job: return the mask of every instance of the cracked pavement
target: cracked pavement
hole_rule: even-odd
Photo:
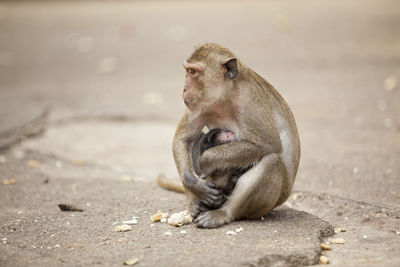
[[[217,4],[189,2],[66,2],[4,2],[0,4],[0,177],[2,181],[15,179],[15,184],[0,183],[0,266],[119,265],[131,258],[138,259],[137,266],[173,265],[178,266],[293,266],[318,264],[321,253],[329,258],[331,265],[343,266],[374,265],[399,265],[400,221],[400,7],[397,1],[306,1],[300,3],[288,1],[270,2],[245,2],[226,1]],[[273,84],[287,100],[295,115],[302,144],[302,157],[293,193],[286,203],[260,220],[235,222],[218,229],[204,230],[188,225],[177,228],[167,224],[151,222],[150,216],[159,210],[171,213],[186,209],[183,195],[162,190],[156,186],[155,179],[160,172],[171,178],[177,177],[171,151],[172,136],[184,108],[180,98],[183,76],[182,62],[195,45],[203,41],[213,41],[229,47],[247,64]],[[120,233],[114,231],[115,225],[138,216],[138,224],[132,226],[132,231]],[[61,212],[56,205],[61,203],[70,203],[82,208],[84,212]],[[343,237],[345,244],[331,244],[332,250],[322,251],[320,243]],[[334,233],[334,227],[346,228],[346,232]],[[243,231],[228,236],[227,233],[241,227]]]

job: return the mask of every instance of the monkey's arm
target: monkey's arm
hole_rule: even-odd
[[[193,162],[190,155],[194,140],[199,137],[193,137],[193,134],[187,133],[187,115],[185,114],[180,123],[175,134],[173,144],[173,152],[175,161],[182,183],[186,190],[193,194],[203,203],[211,207],[220,206],[224,201],[224,196],[222,190],[216,189],[214,184],[198,178],[194,174]]]
[[[189,149],[189,142],[186,131],[187,123],[187,115],[185,114],[181,120],[176,130],[173,142],[173,154],[179,175],[183,179],[185,171],[193,171],[193,165],[190,158]]]
[[[248,141],[243,140],[213,147],[205,151],[200,158],[199,163],[201,172],[206,176],[208,176],[217,170],[233,168],[244,168],[256,162],[260,159],[267,154],[267,151],[261,147],[254,144]]]
[[[245,168],[255,163],[265,156],[274,153],[280,153],[282,149],[281,143],[277,129],[266,121],[264,127],[261,128],[259,124],[253,123],[251,125],[258,125],[252,127],[248,126],[243,128],[247,130],[242,133],[244,138],[238,141],[213,147],[205,151],[200,158],[199,163],[201,172],[207,176],[219,169],[240,168]]]

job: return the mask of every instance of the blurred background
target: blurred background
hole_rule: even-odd
[[[114,128],[105,122],[101,126],[85,125],[78,129],[53,131],[53,142],[47,145],[54,148],[58,139],[63,139],[58,151],[71,149],[76,142],[84,148],[75,152],[91,151],[94,161],[100,155],[123,154],[110,160],[134,167],[137,160],[146,161],[149,169],[160,169],[172,176],[176,175],[172,160],[171,145],[174,130],[185,108],[181,100],[184,75],[182,63],[199,43],[216,42],[231,49],[245,63],[275,86],[288,102],[296,118],[302,144],[302,157],[295,190],[322,192],[398,207],[400,202],[400,3],[396,0],[374,0],[234,1],[60,1],[1,1],[0,6],[0,130],[11,129],[39,110],[50,105],[50,128],[67,120],[104,119],[113,124],[116,119],[128,121],[128,125],[138,120],[152,124],[134,133],[128,129],[122,138],[123,128]],[[127,148],[138,139],[148,141],[131,157]],[[110,144],[97,152],[85,144],[93,141]],[[85,138],[73,135],[84,128]],[[152,176],[154,172],[141,172],[145,176]],[[159,151],[163,156],[153,162]],[[46,147],[40,141],[35,147]],[[147,149],[153,143],[160,146]],[[99,137],[92,137],[102,131]]]

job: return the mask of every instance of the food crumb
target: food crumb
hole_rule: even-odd
[[[341,238],[337,238],[333,239],[330,239],[329,242],[333,244],[344,244],[345,242],[345,240]]]
[[[227,235],[237,235],[237,233],[233,231],[229,230],[231,231],[227,231],[226,234]]]
[[[185,224],[191,223],[193,220],[192,216],[189,214],[188,210],[185,210],[180,212],[171,214],[171,215],[168,219],[168,223],[174,226],[179,227]]]
[[[156,222],[161,221],[162,218],[166,218],[168,217],[168,213],[164,213],[160,211],[157,212],[157,213],[152,216],[151,217],[151,221]]]
[[[27,166],[33,168],[38,168],[40,166],[40,162],[36,160],[31,160],[27,161]]]
[[[132,229],[130,225],[123,224],[123,225],[116,226],[115,229],[116,232],[122,232],[131,231],[131,229]]]
[[[320,263],[323,264],[329,264],[330,260],[325,256],[320,256],[319,259]]]
[[[13,179],[4,179],[3,182],[4,185],[9,185],[16,184],[17,180],[16,182],[16,179],[12,178]]]
[[[332,250],[332,247],[331,246],[327,244],[321,243],[320,245],[323,250]]]
[[[126,261],[123,262],[123,265],[134,265],[139,262],[139,258],[134,258],[130,259]]]
[[[238,233],[244,230],[241,226],[235,230],[237,233]]]

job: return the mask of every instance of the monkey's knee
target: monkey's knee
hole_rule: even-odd
[[[226,208],[227,208],[228,212],[234,220],[241,218],[251,219],[258,218],[264,215],[274,208],[281,194],[282,186],[282,181],[285,175],[283,171],[284,166],[278,154],[271,154],[266,156],[251,169],[241,176],[237,183]]]

